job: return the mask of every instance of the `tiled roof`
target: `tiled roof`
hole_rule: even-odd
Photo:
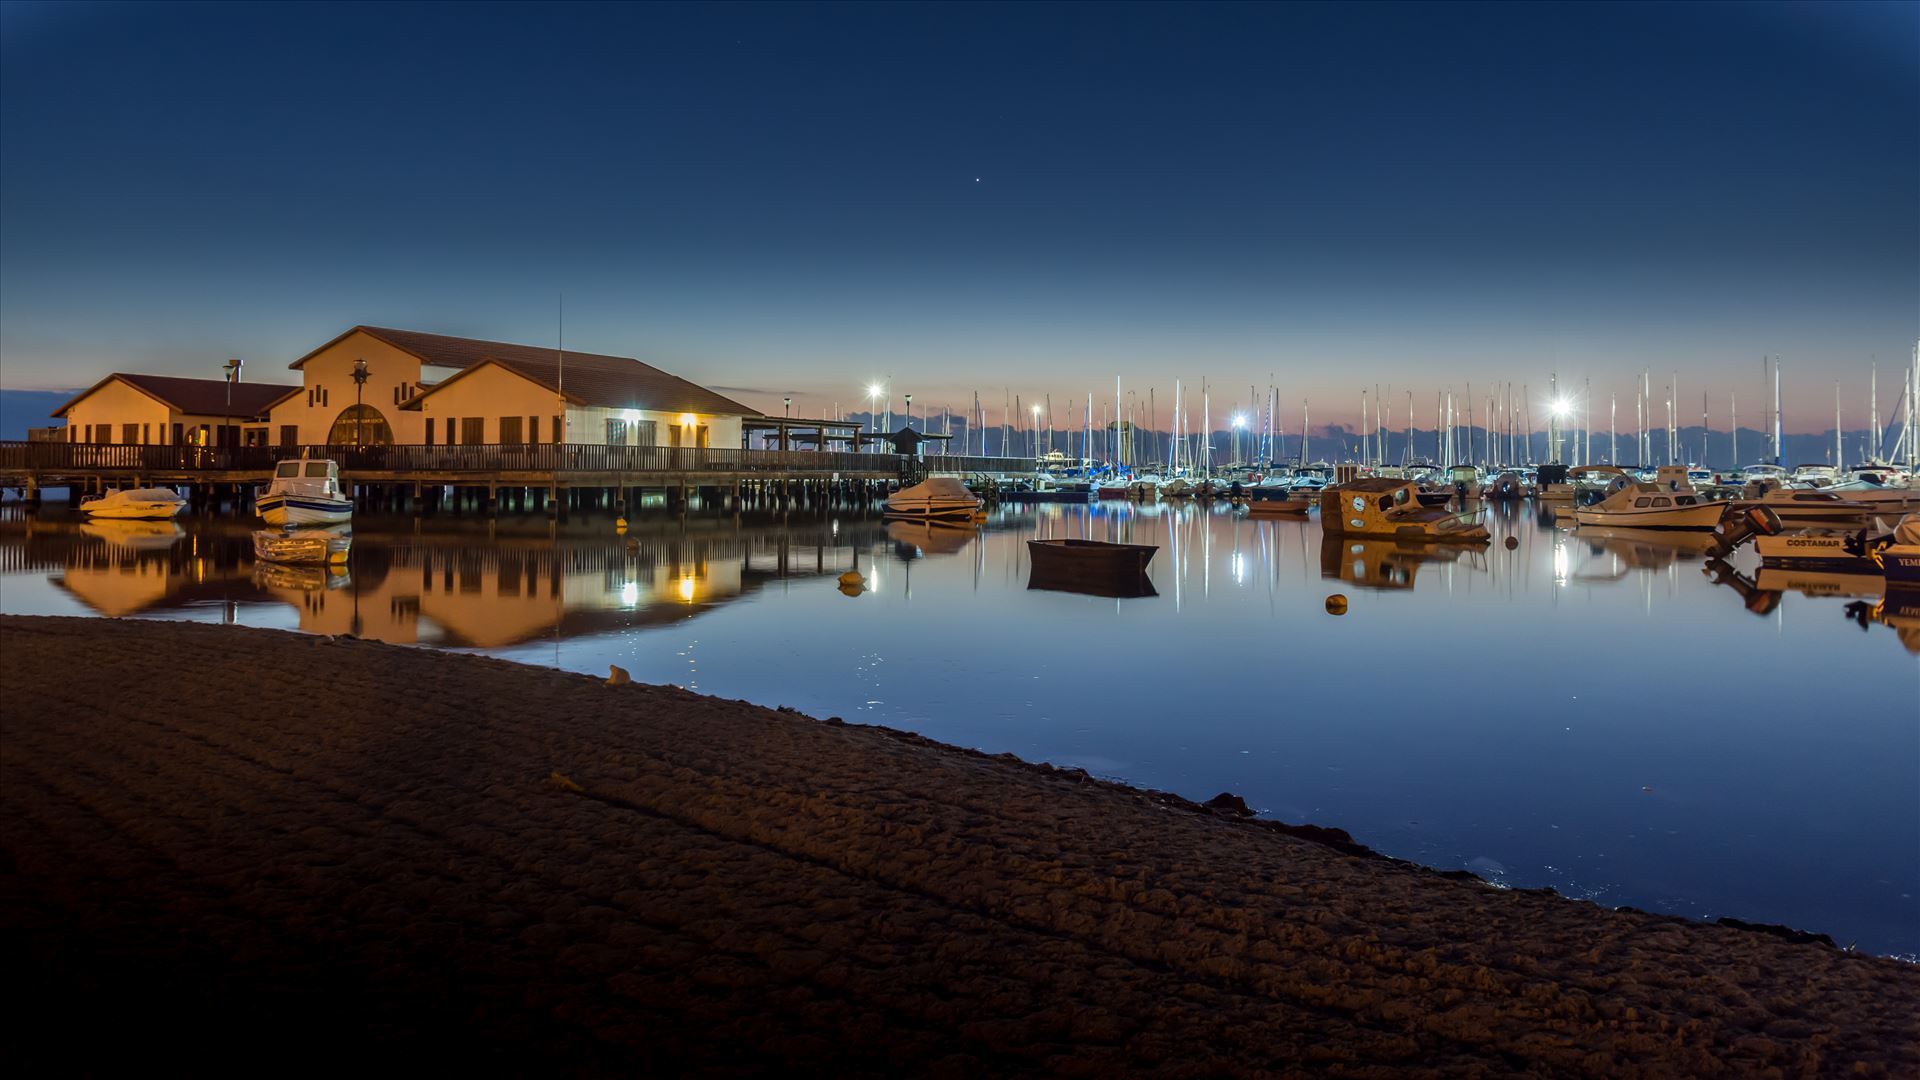
[[[61,418],[76,404],[110,382],[117,380],[127,383],[179,411],[187,414],[239,417],[265,416],[270,406],[287,396],[300,390],[301,386],[242,382],[231,384],[231,404],[228,397],[229,384],[223,379],[203,379],[134,373],[113,373],[71,399],[49,415]]]
[[[564,390],[569,401],[584,406],[707,414],[758,415],[758,411],[636,359],[567,351],[564,360]],[[357,326],[347,333],[362,332],[419,358],[425,364],[469,370],[491,359],[550,389],[559,388],[561,365],[554,349],[371,326]],[[415,402],[459,378],[455,375],[415,398]],[[314,353],[290,365],[297,368]]]

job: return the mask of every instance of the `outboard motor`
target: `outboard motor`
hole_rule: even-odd
[[[1752,506],[1740,511],[1726,514],[1714,529],[1715,543],[1714,554],[1719,558],[1724,558],[1739,547],[1756,537],[1778,535],[1784,528],[1775,510],[1765,506]]]

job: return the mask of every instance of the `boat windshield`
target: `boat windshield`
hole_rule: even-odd
[[[299,476],[300,464],[297,462],[284,462],[277,465],[275,473],[276,477],[285,477],[290,478]]]
[[[310,478],[325,478],[328,474],[328,462],[311,462],[306,464],[305,475]]]

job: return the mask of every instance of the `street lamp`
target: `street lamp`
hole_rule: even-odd
[[[905,409],[905,427],[910,430],[911,429],[912,417],[911,409],[912,395],[909,393],[904,395]]]
[[[355,435],[355,449],[361,448],[364,434],[364,418],[362,412],[362,402],[363,388],[369,377],[368,363],[363,359],[357,359],[351,376],[356,386],[356,400],[354,425]]]
[[[1037,441],[1039,428],[1039,418],[1042,410],[1038,402],[1029,406],[1032,418],[1032,425],[1030,433],[1030,448],[1034,457],[1038,460],[1038,445]]]
[[[233,384],[238,380],[243,363],[239,358],[230,358],[223,366],[226,383],[226,392],[225,427],[232,427],[231,395]]]
[[[786,417],[791,418],[791,396],[787,396],[783,398]]]
[[[869,414],[869,426],[875,430],[879,429],[874,414],[878,402],[883,393],[883,389],[876,383],[868,385],[867,392],[870,401]]]

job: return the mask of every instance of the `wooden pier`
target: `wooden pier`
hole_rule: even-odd
[[[208,447],[171,445],[0,441],[0,487],[21,489],[29,503],[37,503],[44,488],[66,488],[73,503],[84,494],[125,487],[160,486],[183,489],[197,503],[247,502],[255,487],[268,483],[277,461],[305,457],[334,459],[359,503],[390,508],[430,508],[445,500],[478,502],[490,511],[499,509],[503,497],[518,508],[562,513],[586,501],[620,510],[640,505],[643,492],[662,493],[667,507],[684,507],[691,498],[769,503],[778,500],[860,502],[882,497],[895,486],[928,473],[1001,475],[1032,470],[1031,459],[796,450],[766,450],[567,444]]]

